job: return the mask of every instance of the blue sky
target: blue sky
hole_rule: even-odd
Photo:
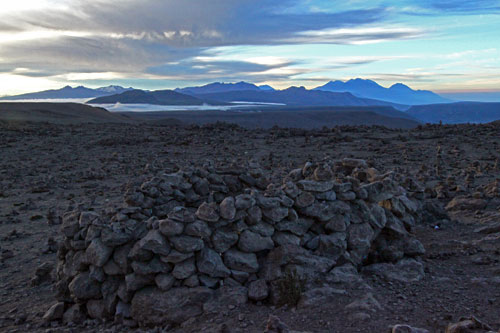
[[[84,85],[94,87],[113,84],[149,89],[159,89],[202,84],[215,81],[232,82],[243,80],[283,88],[293,85],[312,88],[337,79],[345,80],[358,77],[375,80],[386,87],[400,81],[414,88],[439,91],[500,91],[500,1],[484,0],[468,1],[402,0],[343,1],[309,0],[121,0],[17,0],[11,4],[2,4],[0,11],[0,95],[12,94],[60,87],[64,85]]]

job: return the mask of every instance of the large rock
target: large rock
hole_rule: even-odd
[[[389,281],[395,281],[402,282],[406,283],[417,282],[421,280],[425,277],[424,267],[422,263],[417,261],[414,259],[403,259],[396,264],[382,263],[374,264],[364,267],[362,271],[365,274],[370,275],[375,274],[380,276]]]
[[[236,212],[235,201],[233,197],[226,197],[220,204],[219,208],[220,212],[220,216],[224,219],[228,220],[232,220],[236,217]]]
[[[238,242],[238,235],[236,232],[228,230],[222,229],[217,229],[213,234],[211,238],[212,240],[213,246],[216,251],[220,253],[226,252],[226,251]]]
[[[258,271],[259,266],[256,255],[253,253],[247,253],[239,251],[234,249],[231,249],[224,253],[224,262],[226,266],[232,269],[250,273],[254,273]]]
[[[171,236],[176,236],[182,234],[182,233],[184,229],[184,223],[175,221],[171,219],[167,219],[163,220],[159,220],[159,231],[164,235],[168,237]]]
[[[187,260],[176,264],[172,272],[172,275],[176,278],[180,280],[186,279],[195,273],[196,271],[195,261],[194,258],[191,258]]]
[[[150,230],[145,237],[142,238],[136,245],[139,249],[152,252],[153,253],[166,256],[170,251],[170,247],[163,236],[162,236],[158,230]]]
[[[171,237],[170,240],[172,243],[175,249],[179,251],[179,252],[188,253],[201,250],[204,246],[204,243],[202,239],[188,236],[178,236],[176,237]]]
[[[204,202],[206,203],[201,204],[196,212],[196,216],[201,220],[208,222],[216,222],[220,219],[219,212],[218,213],[219,208],[216,203],[208,203]]]
[[[330,181],[321,182],[310,180],[301,180],[297,182],[297,186],[301,189],[305,191],[312,192],[325,192],[329,191],[333,189],[334,183]]]
[[[94,238],[86,250],[87,261],[91,264],[98,267],[102,267],[107,262],[111,255],[113,250],[109,247],[103,244],[100,238]]]
[[[248,298],[255,301],[260,301],[264,300],[268,297],[269,293],[269,292],[266,280],[260,279],[250,283],[248,291]]]
[[[84,272],[77,275],[71,282],[68,287],[71,293],[76,299],[84,300],[93,299],[98,299],[101,295],[101,289],[99,283],[98,283],[90,278],[90,272]]]
[[[486,200],[480,199],[469,198],[463,197],[456,197],[451,201],[450,201],[446,207],[446,210],[452,211],[461,210],[481,210],[485,208],[487,204]]]
[[[133,319],[146,326],[165,326],[166,323],[180,324],[187,320],[203,313],[203,304],[210,299],[213,293],[211,289],[205,287],[185,288],[173,288],[165,292],[155,287],[149,287],[136,292],[131,303],[131,315]]]
[[[247,252],[258,252],[264,250],[269,250],[274,247],[274,243],[271,237],[264,237],[257,233],[247,230],[245,230],[240,236],[238,244],[238,248],[242,251]]]
[[[215,277],[224,278],[229,276],[231,272],[224,264],[219,254],[213,250],[208,248],[205,248],[198,254],[196,263],[199,272],[209,275],[211,277]]]

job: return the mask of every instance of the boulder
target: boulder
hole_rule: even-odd
[[[199,315],[203,314],[203,304],[211,298],[213,294],[212,290],[206,287],[202,287],[188,288],[184,287],[180,288],[173,288],[167,291],[162,291],[155,287],[149,287],[136,292],[131,302],[131,317],[142,325],[151,326],[164,326],[168,323],[176,324],[180,324],[187,320]]]
[[[216,277],[223,278],[228,277],[231,273],[229,269],[225,266],[220,255],[213,250],[208,248],[203,248],[197,256],[196,264],[199,272],[206,274],[211,277]]]
[[[264,237],[257,233],[253,232],[249,230],[245,230],[241,234],[239,238],[238,247],[241,251],[246,252],[258,252],[264,250],[269,250],[274,247],[274,243],[271,237]]]
[[[90,244],[87,248],[85,253],[87,258],[87,262],[95,266],[99,267],[103,267],[110,257],[113,251],[109,246],[104,245],[100,238],[94,238]]]
[[[259,267],[256,255],[253,253],[247,253],[239,251],[235,249],[231,249],[224,253],[224,262],[228,268],[250,273],[254,273],[258,271]]]

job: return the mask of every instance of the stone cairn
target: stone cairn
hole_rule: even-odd
[[[424,252],[422,244],[409,233],[419,218],[421,192],[406,189],[396,183],[394,173],[380,174],[363,160],[345,159],[316,163],[308,163],[302,168],[291,171],[280,184],[270,182],[257,166],[221,168],[208,167],[161,174],[145,182],[138,188],[128,190],[125,196],[126,207],[101,215],[93,211],[71,212],[64,216],[61,230],[65,238],[58,251],[57,281],[58,301],[51,309],[59,311],[64,322],[77,322],[88,318],[131,321],[147,326],[178,324],[207,310],[207,304],[215,304],[222,290],[235,289],[244,300],[272,302],[276,299],[276,282],[290,271],[309,278],[320,278],[336,267],[350,265],[358,269],[367,264],[398,261],[403,258],[419,256]]]

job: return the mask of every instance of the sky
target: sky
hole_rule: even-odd
[[[16,0],[2,2],[0,9],[0,96],[58,88],[66,85],[96,87],[114,84],[145,89],[165,89],[210,83],[246,81],[281,88],[292,86],[316,87],[332,80],[346,80],[357,77],[374,80],[386,87],[400,81],[416,89],[427,89],[439,92],[500,92],[500,0],[279,0]]]

